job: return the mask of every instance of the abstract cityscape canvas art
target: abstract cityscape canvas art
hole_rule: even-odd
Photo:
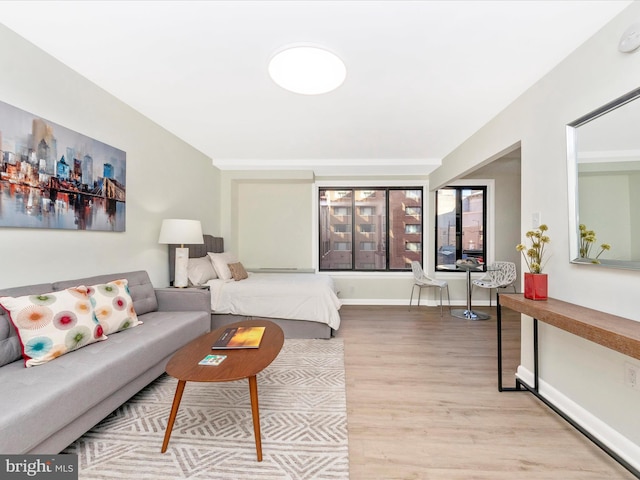
[[[124,232],[126,224],[126,152],[0,101],[0,227],[13,227]]]

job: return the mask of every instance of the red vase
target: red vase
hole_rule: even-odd
[[[537,300],[547,300],[548,286],[548,281],[547,274],[542,273],[538,274],[530,273],[525,273],[524,281],[525,285],[524,292],[524,297],[528,299]]]

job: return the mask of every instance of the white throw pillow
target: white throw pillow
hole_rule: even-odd
[[[87,345],[107,338],[102,327],[94,313],[86,287],[79,287],[37,295],[28,295],[20,297],[1,297],[0,303],[7,312],[17,331],[21,344],[26,367],[44,364],[62,355]]]
[[[212,279],[216,279],[217,275],[211,260],[207,255],[206,257],[190,258],[189,257],[187,270],[188,272],[188,278],[192,285],[199,286],[206,284],[206,282]]]
[[[238,263],[238,259],[234,254],[230,252],[216,253],[208,252],[208,255],[210,258],[218,277],[223,280],[228,280],[232,279],[232,274],[228,266],[228,264]]]

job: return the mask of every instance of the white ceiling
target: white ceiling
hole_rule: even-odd
[[[359,174],[372,175],[427,174],[440,164],[440,160],[508,105],[629,4],[631,0],[505,1],[317,1],[0,1],[0,19],[2,23],[212,158],[214,165],[224,169],[312,169],[319,175]],[[301,43],[323,46],[339,55],[348,66],[347,79],[338,90],[321,96],[297,95],[277,87],[267,75],[268,60],[284,46]]]

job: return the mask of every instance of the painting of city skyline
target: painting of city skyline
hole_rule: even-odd
[[[64,229],[123,232],[126,225],[126,152],[0,101],[0,227]]]

